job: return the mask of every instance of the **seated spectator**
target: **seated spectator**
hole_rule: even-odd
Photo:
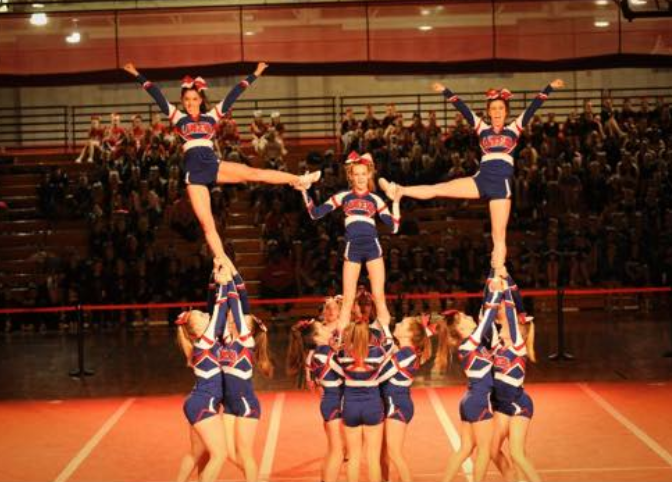
[[[88,163],[93,163],[96,156],[102,153],[101,148],[104,136],[105,136],[105,128],[101,125],[99,116],[92,116],[87,140],[79,156],[75,162],[80,164],[86,156]]]
[[[260,154],[266,141],[265,136],[268,130],[268,125],[264,121],[263,116],[263,112],[260,110],[256,110],[254,113],[254,118],[252,123],[250,126],[250,131],[252,135],[252,144],[254,149],[256,153]]]

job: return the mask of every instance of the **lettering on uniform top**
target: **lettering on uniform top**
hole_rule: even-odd
[[[511,362],[508,358],[501,356],[496,356],[494,359],[494,363],[495,367],[500,369],[503,371],[508,371],[508,370],[511,366]]]
[[[510,136],[502,135],[487,135],[482,138],[481,144],[484,150],[495,148],[504,148],[508,150],[514,148],[516,144],[516,140]]]
[[[235,353],[232,351],[227,349],[223,349],[220,353],[219,359],[220,363],[224,364],[229,365],[236,361],[237,357]]]
[[[346,215],[367,215],[371,217],[375,215],[376,211],[376,208],[373,202],[367,200],[359,199],[355,199],[347,201],[343,208]]]
[[[181,132],[186,135],[198,134],[202,134],[209,135],[213,133],[213,128],[212,124],[205,122],[192,122],[181,126]]]

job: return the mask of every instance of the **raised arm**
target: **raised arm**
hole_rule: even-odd
[[[519,115],[515,122],[518,129],[520,132],[530,122],[536,112],[543,104],[553,90],[556,90],[564,87],[564,82],[560,79],[555,79],[540,92],[537,95],[525,111]]]
[[[250,334],[250,330],[246,322],[242,307],[239,293],[237,292],[235,283],[232,279],[226,286],[226,296],[228,305],[230,310],[238,333],[238,337],[241,338]]]
[[[240,273],[236,272],[233,276],[233,280],[235,284],[238,293],[240,297],[241,307],[244,314],[247,315],[251,314],[251,310],[250,305],[249,298],[245,283]]]
[[[175,106],[169,103],[158,86],[150,81],[139,72],[132,63],[129,63],[124,66],[124,70],[130,74],[136,79],[155,101],[164,115],[168,116],[172,124],[178,120],[175,117],[178,112]]]
[[[504,309],[511,339],[514,346],[519,346],[523,340],[519,333],[517,312],[512,290],[510,286],[504,291],[504,301],[505,305]]]
[[[233,105],[240,96],[257,78],[261,76],[264,70],[269,66],[265,63],[262,62],[258,64],[254,73],[249,75],[234,86],[223,100],[218,103],[214,110],[217,117],[219,119],[227,115]]]
[[[479,347],[484,335],[488,333],[492,329],[494,321],[498,314],[498,310],[504,294],[498,289],[489,292],[484,303],[479,316],[479,322],[476,328],[466,341],[460,346],[460,350],[470,352]]]
[[[302,196],[306,207],[311,219],[316,220],[321,218],[338,208],[342,205],[342,200],[346,193],[344,192],[336,194],[330,197],[330,199],[320,206],[315,205],[311,197],[306,190],[302,190]]]
[[[374,194],[373,196],[375,200],[378,214],[380,218],[385,224],[391,228],[393,233],[395,234],[398,232],[400,224],[400,214],[399,201],[395,201],[393,204],[392,214],[387,205],[383,199],[378,196]]]
[[[447,100],[452,103],[455,107],[464,117],[470,125],[478,130],[483,123],[482,119],[475,114],[461,99],[448,88],[439,82],[433,84],[433,89],[438,93],[442,93]]]

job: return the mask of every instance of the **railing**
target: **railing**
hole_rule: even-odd
[[[560,287],[555,289],[539,290],[522,290],[521,295],[526,299],[540,300],[554,306],[556,326],[556,351],[547,358],[554,361],[570,360],[575,357],[568,352],[565,313],[578,311],[578,298],[597,297],[603,299],[605,303],[604,311],[612,311],[618,303],[619,297],[636,297],[639,303],[658,306],[656,313],[667,313],[667,320],[661,320],[657,314],[655,319],[670,323],[670,348],[672,348],[672,318],[670,310],[672,287],[641,287],[600,289],[569,289]],[[186,302],[112,305],[83,305],[39,308],[0,308],[0,317],[16,315],[25,315],[19,322],[31,322],[31,315],[43,315],[51,313],[69,313],[75,315],[78,344],[78,368],[69,374],[77,378],[95,374],[86,368],[85,357],[85,316],[108,311],[157,310],[169,310],[165,316],[174,319],[180,310],[205,307],[205,302]],[[409,303],[416,301],[428,302],[430,311],[440,311],[439,302],[449,300],[462,306],[468,301],[481,301],[483,296],[482,292],[476,293],[437,293],[419,294],[403,293],[387,296],[388,302],[398,321],[408,314],[418,312],[417,308],[411,310]],[[295,322],[302,318],[310,318],[318,314],[319,308],[324,301],[324,297],[312,296],[313,297],[270,299],[251,299],[250,302],[261,317],[264,310],[269,307],[284,305],[305,305],[313,313],[309,314],[301,313],[289,322]],[[672,351],[666,351],[663,356],[672,356]],[[270,327],[275,328],[272,321]],[[531,314],[536,311],[536,305]]]
[[[430,111],[436,111],[440,127],[445,127],[454,119],[456,111],[441,95],[428,92],[424,93],[307,97],[239,100],[236,105],[232,115],[239,125],[243,140],[250,137],[248,126],[252,121],[254,111],[262,110],[266,119],[274,111],[279,112],[287,130],[287,138],[299,140],[309,138],[333,139],[339,135],[341,118],[347,108],[352,108],[360,121],[367,105],[373,106],[377,117],[382,118],[385,106],[394,102],[398,112],[404,114],[406,122],[416,111],[425,118]],[[146,125],[154,113],[159,112],[155,103],[99,104],[68,106],[48,106],[13,108],[0,108],[0,145],[10,148],[57,147],[76,149],[87,139],[91,116],[99,115],[104,117],[113,112],[121,113],[123,124],[127,126],[132,115],[141,114]],[[599,89],[565,89],[554,92],[546,102],[542,113],[554,112],[558,121],[563,121],[572,112],[581,113],[586,99],[593,102],[593,112],[599,113],[601,104],[605,97],[611,97],[616,109],[620,110],[623,99],[647,97],[653,110],[655,98],[661,97],[668,103],[672,102],[672,87],[662,87]],[[512,113],[521,112],[539,91],[514,91],[514,96],[510,102]],[[486,102],[483,92],[459,92],[460,97],[476,112],[485,110]],[[634,101],[634,108],[639,109],[638,101]]]

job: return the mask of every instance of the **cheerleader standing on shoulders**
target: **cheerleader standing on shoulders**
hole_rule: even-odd
[[[365,264],[371,281],[371,288],[379,319],[382,324],[390,324],[390,315],[386,305],[384,288],[385,282],[385,269],[382,250],[379,240],[375,220],[376,215],[396,233],[400,223],[399,206],[395,201],[391,214],[383,198],[370,191],[374,188],[374,174],[375,170],[373,160],[369,154],[360,155],[353,151],[346,160],[346,173],[351,189],[334,195],[326,202],[319,206],[315,206],[307,191],[303,190],[305,204],[312,219],[316,220],[341,207],[345,214],[346,240],[345,259],[343,269],[343,300],[339,320],[339,330],[345,329],[349,322],[362,265]]]

